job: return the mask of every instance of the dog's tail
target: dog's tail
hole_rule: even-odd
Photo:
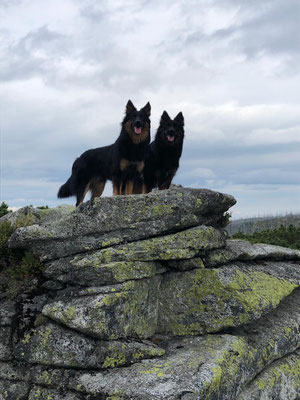
[[[64,198],[71,197],[72,195],[70,182],[71,180],[71,178],[69,178],[66,183],[62,185],[59,189],[57,196],[59,198]]]

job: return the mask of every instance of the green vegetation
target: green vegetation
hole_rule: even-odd
[[[286,226],[282,225],[277,229],[269,229],[258,232],[255,232],[251,235],[240,232],[235,233],[232,237],[232,239],[241,239],[246,240],[252,243],[263,243],[287,247],[300,250],[300,227],[296,227],[293,225]]]
[[[9,213],[10,212],[12,211],[8,210],[8,205],[4,202],[2,202],[0,206],[0,218],[5,215]]]
[[[230,223],[230,219],[232,215],[230,212],[225,212],[218,222],[219,227],[224,228]]]
[[[13,250],[7,247],[7,243],[9,238],[16,229],[23,226],[27,226],[33,224],[32,217],[29,215],[18,218],[16,222],[12,224],[10,221],[2,221],[0,224],[0,272],[6,277],[16,280],[23,280],[23,279],[31,276],[35,273],[41,270],[41,263],[37,259],[31,252],[20,250]]]

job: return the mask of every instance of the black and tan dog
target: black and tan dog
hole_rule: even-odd
[[[182,112],[179,112],[177,116],[172,120],[166,111],[164,111],[161,117],[160,123],[154,141],[150,144],[146,158],[144,172],[144,181],[146,186],[147,192],[150,192],[153,188],[168,189],[176,173],[179,166],[179,161],[182,151],[184,136],[184,118]]]
[[[149,101],[139,112],[130,100],[129,100],[126,106],[125,116],[121,124],[121,132],[118,138],[114,144],[107,146],[89,150],[83,153],[80,157],[76,159],[72,167],[72,174],[65,184],[61,186],[58,192],[58,197],[63,198],[72,196],[76,196],[76,206],[82,203],[88,191],[91,191],[91,197],[94,198],[102,195],[107,180],[111,180],[113,184],[113,195],[140,193],[145,193],[145,188],[142,177],[146,152],[148,146],[150,141],[150,119],[151,107]]]

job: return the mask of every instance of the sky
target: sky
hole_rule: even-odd
[[[88,149],[111,144],[117,139],[128,98],[140,109],[149,101],[152,107],[151,132],[153,139],[164,109],[174,118],[182,110],[185,120],[185,142],[179,169],[173,182],[188,187],[205,188],[231,194],[238,202],[232,209],[233,218],[300,212],[300,47],[299,34],[300,0],[63,0],[0,0],[0,108],[1,182],[0,202],[5,201],[10,207],[75,204],[74,198],[60,200],[56,198],[58,188],[69,178],[73,160]],[[108,182],[103,195],[112,195],[112,187]]]

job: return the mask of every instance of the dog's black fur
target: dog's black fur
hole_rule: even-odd
[[[182,112],[179,112],[177,116],[172,120],[166,111],[164,111],[161,117],[160,123],[154,141],[150,144],[146,158],[144,172],[144,181],[146,186],[147,192],[150,192],[153,188],[168,189],[174,177],[179,166],[179,161],[182,151],[184,136],[184,118]]]
[[[58,192],[58,198],[63,198],[72,196],[76,196],[76,206],[82,203],[87,192],[91,191],[92,198],[101,196],[107,180],[112,180],[113,184],[113,191],[114,195],[124,194],[141,193],[145,192],[146,190],[143,184],[142,176],[146,151],[150,141],[150,119],[151,107],[149,101],[141,110],[137,111],[135,107],[129,99],[126,108],[125,116],[121,124],[121,132],[115,143],[111,145],[86,151],[80,157],[76,159],[72,167],[72,174],[65,184],[61,186]]]

